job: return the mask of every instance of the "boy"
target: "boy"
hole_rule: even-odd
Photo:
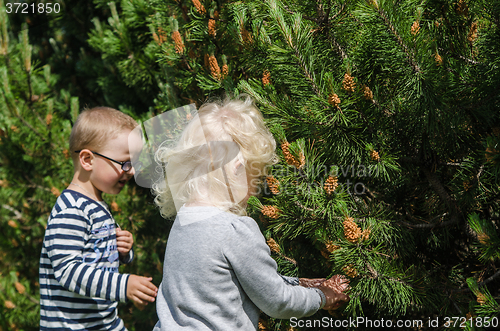
[[[133,238],[131,233],[121,229],[115,222],[102,198],[102,193],[118,194],[134,173],[130,160],[128,141],[129,133],[138,125],[132,118],[115,109],[104,107],[98,107],[81,112],[72,130],[70,138],[70,149],[74,166],[74,175],[71,182],[58,198],[48,220],[40,261],[40,330],[126,330],[123,322],[117,315],[117,302],[131,300],[137,305],[143,306],[155,300],[157,289],[151,282],[152,278],[117,273],[119,264],[132,262],[133,256]]]

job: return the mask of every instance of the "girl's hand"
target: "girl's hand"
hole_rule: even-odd
[[[132,248],[133,244],[134,243],[132,234],[128,231],[124,230],[119,229],[121,228],[116,228],[116,233],[117,249],[119,253],[122,257],[127,257],[129,253],[129,252]]]
[[[309,279],[307,278],[299,278],[299,285],[305,287],[318,287],[323,283],[327,280],[324,278]]]

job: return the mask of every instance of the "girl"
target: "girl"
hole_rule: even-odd
[[[159,288],[157,299],[157,312],[159,320],[153,330],[257,330],[260,311],[274,318],[286,319],[312,315],[321,308],[329,310],[337,308],[340,303],[350,300],[347,296],[323,285],[309,288],[300,286],[298,279],[282,276],[277,272],[277,265],[270,255],[270,250],[256,222],[245,214],[247,199],[256,193],[261,178],[266,175],[266,167],[276,162],[276,142],[264,123],[261,113],[248,97],[244,99],[227,100],[222,103],[210,103],[204,104],[182,133],[177,145],[172,148],[163,147],[156,153],[157,161],[163,164],[166,178],[152,188],[156,195],[155,201],[164,217],[177,215],[169,235],[165,255],[162,283]]]

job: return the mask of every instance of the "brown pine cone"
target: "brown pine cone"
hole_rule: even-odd
[[[328,195],[332,194],[338,186],[338,178],[335,176],[329,176],[325,182],[324,187],[324,189]]]
[[[262,214],[270,218],[275,219],[279,218],[281,212],[278,207],[274,206],[262,206],[261,210]]]
[[[331,105],[337,108],[339,108],[339,103],[340,105],[341,101],[337,94],[333,94],[329,96],[328,101]]]
[[[208,21],[208,29],[209,35],[215,38],[216,36],[216,23],[215,19],[210,18]]]
[[[344,229],[344,234],[346,239],[352,243],[356,243],[362,234],[361,230],[357,224],[355,223],[353,218],[349,217],[348,217],[343,221]]]
[[[342,270],[348,277],[353,278],[357,277],[358,273],[356,269],[355,270],[354,265],[350,264],[351,265],[344,266],[342,269]]]
[[[209,58],[209,66],[212,77],[218,80],[220,80],[221,76],[221,71],[216,58],[213,54]]]
[[[379,161],[380,159],[379,153],[377,151],[373,150],[370,151],[370,156],[373,161]]]
[[[365,99],[370,101],[373,100],[373,93],[369,87],[365,85],[364,87],[363,85],[363,94]]]
[[[276,195],[279,194],[279,181],[275,178],[272,176],[268,176],[266,179],[266,181],[272,193]]]
[[[270,72],[267,70],[266,69],[263,73],[262,80],[263,85],[265,86],[269,84],[270,84]]]
[[[205,8],[202,3],[198,0],[192,0],[193,3],[195,7],[200,14],[206,14],[206,12]]]
[[[356,85],[353,78],[347,73],[346,73],[343,80],[342,85],[343,85],[343,89],[349,92],[354,92],[355,90],[355,85]]]
[[[414,35],[418,34],[418,33],[420,29],[420,25],[418,21],[416,21],[412,24],[411,29],[411,34]]]
[[[276,253],[280,253],[280,247],[273,238],[269,238],[267,241],[268,246],[269,246],[271,251]]]
[[[174,31],[172,34],[172,38],[174,42],[175,46],[175,50],[177,54],[180,54],[184,52],[185,48],[180,34],[179,31]]]

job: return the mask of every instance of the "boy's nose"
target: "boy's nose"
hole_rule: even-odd
[[[129,174],[130,176],[134,176],[135,172],[135,169],[132,165],[132,168],[126,173]]]

